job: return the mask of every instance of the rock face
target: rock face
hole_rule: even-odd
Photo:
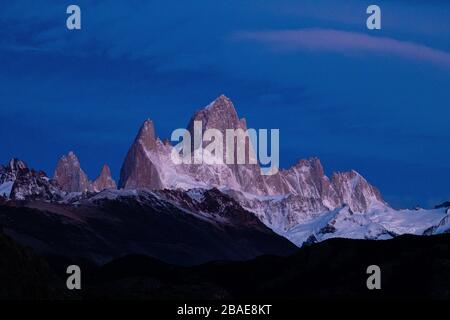
[[[108,165],[104,165],[100,174],[95,181],[91,182],[86,174],[81,168],[79,160],[72,150],[66,155],[62,156],[58,162],[53,179],[61,190],[68,193],[77,192],[99,192],[105,189],[116,189],[117,187],[115,182],[112,177],[110,169]]]
[[[58,162],[54,175],[54,180],[61,189],[66,192],[86,192],[91,190],[91,184],[87,176],[81,168],[80,163],[77,157],[73,151],[71,151],[66,155],[62,156]]]
[[[32,199],[37,198],[47,200],[58,200],[60,197],[60,192],[54,182],[49,179],[43,171],[36,171],[33,169],[29,169],[25,162],[17,159],[11,159],[8,165],[4,166],[0,166],[0,196],[6,199],[21,200]]]
[[[110,169],[108,165],[105,164],[102,169],[100,176],[98,176],[96,180],[92,183],[92,188],[94,192],[100,192],[106,189],[115,189],[117,188],[116,184],[111,175]]]
[[[367,182],[360,174],[353,170],[349,172],[334,173],[332,177],[332,184],[341,202],[342,203],[348,205],[354,212],[362,212],[366,210],[375,202],[382,202],[381,196],[378,190]]]
[[[244,207],[256,213],[261,220],[275,230],[282,233],[297,225],[308,221],[329,211],[347,205],[353,212],[364,212],[373,205],[378,204],[386,206],[377,189],[369,184],[366,180],[355,171],[340,173],[334,173],[331,181],[325,174],[319,158],[311,158],[306,160],[300,160],[296,165],[273,176],[267,177],[267,182],[270,192],[267,196],[249,197],[246,193],[232,191]]]
[[[255,151],[250,142],[246,137],[237,135],[234,150],[229,150],[227,146],[226,139],[227,135],[226,130],[229,129],[246,131],[247,127],[245,118],[239,119],[232,101],[225,96],[221,95],[206,107],[196,112],[190,121],[187,128],[194,138],[194,125],[196,121],[202,124],[202,134],[209,129],[215,129],[220,131],[222,135],[223,155],[222,160],[223,164],[215,165],[190,165],[187,171],[198,180],[220,187],[225,185],[232,188],[245,190],[252,193],[259,194],[264,194],[268,191],[262,175],[260,173],[260,167],[257,162]],[[245,164],[238,164],[237,149],[238,144],[245,146]],[[227,161],[227,154],[228,152],[234,161],[229,164]],[[204,149],[210,142],[203,142]],[[201,145],[194,145],[194,149],[198,149]],[[254,165],[250,160],[254,160]],[[204,157],[206,156],[204,151]]]
[[[158,155],[157,144],[162,143],[156,139],[154,126],[152,120],[146,120],[141,127],[126,157],[120,173],[119,187],[128,189],[139,188],[159,189],[163,187],[160,176],[160,173],[157,168],[157,163],[153,163],[159,159],[157,159]]]

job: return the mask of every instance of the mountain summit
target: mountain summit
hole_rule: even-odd
[[[106,164],[105,164],[102,169],[101,173],[97,178],[92,184],[92,188],[94,192],[99,192],[106,189],[115,189],[117,188],[116,184],[111,175],[110,167]]]
[[[87,174],[82,169],[78,158],[72,150],[67,155],[63,155],[58,162],[54,174],[53,180],[59,187],[63,191],[68,193],[77,192],[85,193],[86,192],[99,192],[105,189],[116,188],[116,182],[112,179],[110,170],[107,164],[103,166],[100,176],[93,182],[89,181]]]
[[[72,150],[67,155],[63,155],[58,162],[55,171],[54,175],[54,179],[63,191],[70,192],[85,192],[90,190],[90,183],[86,174],[81,168],[78,158]]]
[[[201,121],[202,123],[203,132],[208,129],[216,129],[220,131],[224,134],[226,129],[236,129],[240,128],[246,131],[246,124],[245,119],[239,119],[237,112],[232,101],[224,95],[221,95],[204,108],[197,111],[192,117],[188,125],[188,129],[193,137],[194,134],[193,129],[194,125],[194,121]]]
[[[162,143],[156,137],[153,121],[146,119],[142,125],[134,141],[127,154],[120,173],[119,188],[131,189],[134,188],[140,188],[161,189],[163,185],[160,177],[160,173],[157,169],[153,158],[158,156],[158,152],[157,145]]]

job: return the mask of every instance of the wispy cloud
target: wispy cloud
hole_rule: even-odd
[[[345,54],[350,53],[365,52],[391,55],[430,62],[445,66],[450,68],[450,53],[413,42],[402,41],[391,38],[385,37],[372,36],[361,33],[329,29],[298,29],[296,30],[249,31],[241,31],[234,34],[232,38],[236,40],[247,40],[256,41],[279,49],[294,50],[309,50],[335,52]]]

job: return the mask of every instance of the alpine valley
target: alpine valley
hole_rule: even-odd
[[[82,169],[79,160],[73,151],[59,158],[52,178],[43,172],[29,168],[24,161],[13,159],[0,168],[0,223],[4,234],[22,246],[30,247],[36,253],[43,256],[88,261],[99,266],[128,255],[143,255],[152,257],[168,264],[190,266],[217,260],[246,260],[265,255],[289,256],[301,247],[333,238],[387,240],[406,234],[422,237],[450,232],[450,203],[445,203],[433,209],[420,209],[396,210],[383,200],[381,193],[356,171],[337,172],[327,177],[318,157],[300,160],[293,166],[270,176],[261,175],[259,164],[187,164],[175,165],[170,158],[173,146],[157,137],[152,120],[145,120],[125,158],[117,186],[107,165],[103,167],[98,177],[92,181]],[[247,129],[246,120],[239,118],[232,102],[222,95],[206,107],[196,112],[186,127],[192,132],[194,121],[202,121],[204,131],[212,127],[224,133],[226,129]]]

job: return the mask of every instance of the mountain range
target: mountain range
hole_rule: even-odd
[[[8,235],[17,241],[45,254],[72,255],[103,263],[126,254],[146,254],[174,264],[194,264],[219,259],[244,260],[263,254],[290,254],[298,246],[333,238],[374,239],[388,239],[404,234],[427,235],[449,232],[450,226],[448,203],[433,209],[394,210],[382,197],[381,193],[356,171],[336,172],[327,178],[319,158],[300,159],[294,166],[269,176],[260,175],[260,164],[174,164],[171,160],[172,144],[157,137],[153,121],[145,120],[125,157],[118,184],[113,179],[109,167],[105,164],[97,178],[91,181],[81,167],[80,161],[72,150],[58,160],[53,177],[48,177],[44,172],[31,169],[21,160],[13,159],[6,165],[0,167],[0,223]],[[239,117],[231,100],[223,95],[195,113],[186,126],[193,136],[194,121],[202,121],[202,130],[216,129],[223,133],[228,129],[247,129],[246,120]],[[246,141],[246,148],[253,147]]]

